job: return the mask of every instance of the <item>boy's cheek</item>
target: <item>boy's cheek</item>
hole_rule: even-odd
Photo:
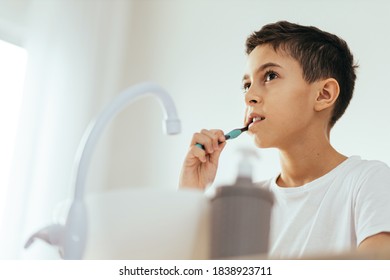
[[[244,115],[243,120],[243,121],[244,126],[247,120],[248,112],[249,108],[247,107],[246,106]]]

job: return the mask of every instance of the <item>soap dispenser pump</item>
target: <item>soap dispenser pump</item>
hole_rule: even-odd
[[[210,259],[221,259],[232,258],[241,256],[262,255],[265,257],[268,252],[270,225],[270,221],[273,202],[272,193],[268,190],[255,185],[252,180],[252,165],[251,161],[253,157],[257,157],[256,151],[252,150],[241,150],[242,159],[239,164],[236,182],[232,185],[226,185],[217,187],[214,194],[211,199],[211,216]]]

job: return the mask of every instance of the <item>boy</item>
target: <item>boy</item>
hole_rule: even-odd
[[[358,156],[347,157],[334,149],[329,140],[331,129],[346,109],[352,97],[356,77],[353,57],[345,41],[333,35],[313,27],[303,26],[286,22],[279,22],[265,26],[259,31],[252,34],[246,41],[246,50],[248,57],[247,71],[243,78],[243,90],[245,95],[246,113],[244,123],[258,148],[274,147],[280,151],[281,173],[273,179],[259,183],[260,187],[268,188],[274,195],[275,199],[271,221],[270,244],[269,256],[279,258],[291,258],[334,254],[355,249],[362,250],[375,250],[387,246],[390,253],[390,168],[382,162],[361,160]],[[183,164],[179,186],[203,189],[213,182],[216,175],[219,157],[226,144],[222,130],[204,130],[193,135],[190,148]],[[196,142],[202,144],[205,150],[195,146]]]

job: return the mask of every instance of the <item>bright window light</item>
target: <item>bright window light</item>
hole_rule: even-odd
[[[9,183],[9,179],[14,151],[15,141],[21,105],[25,75],[27,60],[27,53],[25,49],[0,40],[0,231],[1,228],[4,206],[7,199],[7,191]]]

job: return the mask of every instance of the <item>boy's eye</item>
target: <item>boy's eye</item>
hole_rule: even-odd
[[[250,83],[244,83],[242,87],[242,90],[245,95],[248,91],[250,87]]]
[[[269,71],[267,71],[264,76],[264,81],[267,82],[271,81],[277,78],[278,78],[278,74],[275,72],[271,70]]]

